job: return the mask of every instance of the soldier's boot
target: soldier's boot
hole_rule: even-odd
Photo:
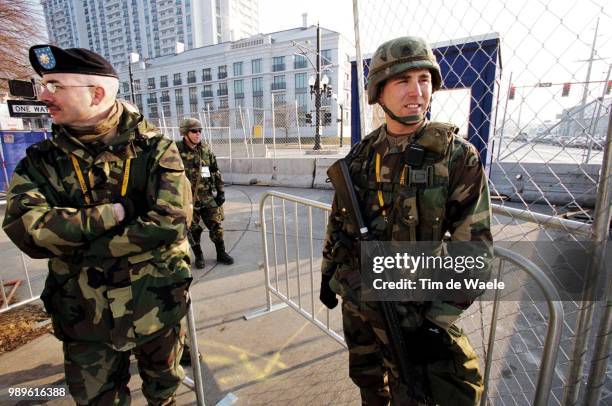
[[[216,249],[217,255],[217,262],[223,264],[230,265],[234,263],[234,259],[226,252],[224,242],[222,239],[220,242],[215,242]]]
[[[195,263],[196,269],[204,269],[205,265],[202,249],[200,245],[193,245],[192,248],[195,258]]]

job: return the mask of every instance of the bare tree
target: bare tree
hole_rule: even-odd
[[[5,80],[0,80],[0,92],[7,90],[7,79],[28,79],[33,73],[28,58],[28,50],[31,45],[45,41],[46,37],[45,21],[39,1],[33,0],[0,0],[0,78]]]

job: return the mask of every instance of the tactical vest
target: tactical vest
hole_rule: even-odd
[[[446,211],[446,203],[449,192],[449,148],[459,128],[450,124],[431,122],[424,129],[415,143],[425,149],[425,153],[422,165],[414,168],[402,162],[401,169],[394,173],[392,182],[380,182],[377,176],[375,142],[378,138],[381,130],[375,130],[351,151],[347,157],[349,164],[349,169],[357,194],[362,205],[362,212],[372,234],[379,240],[414,241],[441,241]]]

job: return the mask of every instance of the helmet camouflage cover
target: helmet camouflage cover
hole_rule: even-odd
[[[199,129],[203,128],[201,123],[198,119],[192,118],[186,118],[181,121],[179,128],[180,132],[182,135],[186,135],[189,130],[194,129]]]
[[[386,42],[379,46],[371,59],[369,72],[367,81],[368,103],[374,105],[377,101],[380,86],[388,79],[410,69],[427,69],[431,72],[433,92],[439,90],[442,84],[442,80],[440,68],[432,51],[428,44],[422,38],[405,36],[397,38]]]

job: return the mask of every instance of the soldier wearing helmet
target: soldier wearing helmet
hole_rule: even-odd
[[[433,93],[442,87],[442,77],[440,68],[431,49],[423,39],[415,37],[400,37],[381,44],[372,57],[367,83],[368,103],[378,103],[385,112],[385,123],[362,139],[345,158],[366,224],[374,238],[381,241],[433,241],[439,244],[447,233],[452,241],[475,241],[491,258],[490,203],[487,180],[475,147],[457,135],[458,128],[452,124],[429,121],[427,117]],[[364,405],[470,405],[478,405],[483,387],[478,358],[464,334],[454,323],[480,293],[475,291],[463,303],[440,301],[393,303],[399,317],[399,330],[408,350],[402,356],[410,368],[410,381],[400,375],[397,361],[378,302],[364,301],[361,296],[360,257],[357,229],[348,216],[338,209],[338,200],[334,195],[323,251],[320,299],[328,308],[334,308],[338,302],[336,295],[341,295],[344,333],[349,350],[349,376],[359,388]],[[487,267],[481,272],[486,278],[489,272]]]
[[[223,236],[223,230],[222,223],[224,216],[222,205],[225,201],[223,182],[216,158],[210,149],[207,143],[201,141],[202,124],[199,120],[192,118],[186,118],[180,122],[180,132],[183,137],[177,144],[188,179],[191,183],[194,206],[193,221],[188,233],[188,238],[195,257],[195,264],[197,269],[203,269],[205,265],[202,248],[200,242],[203,229],[199,222],[203,222],[209,231],[209,236],[216,248],[217,262],[229,265],[235,261],[226,251]]]

